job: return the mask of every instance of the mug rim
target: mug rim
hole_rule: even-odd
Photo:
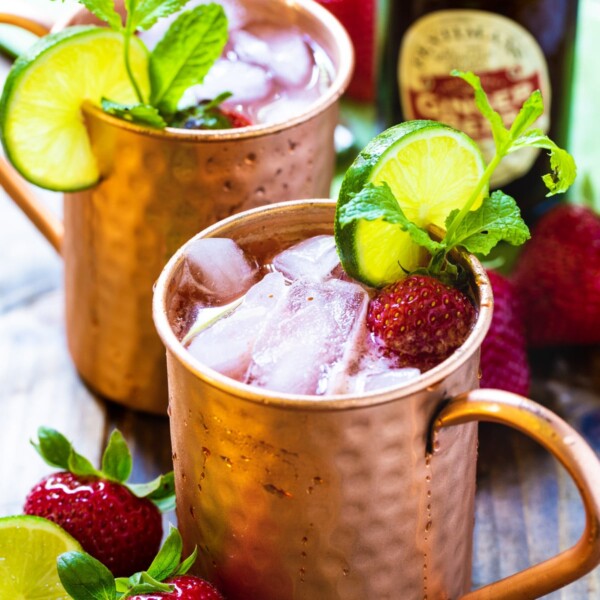
[[[203,364],[189,353],[177,338],[169,323],[166,308],[166,300],[169,284],[176,269],[184,259],[186,247],[199,238],[208,237],[239,220],[267,216],[272,212],[289,211],[319,207],[335,208],[336,202],[330,199],[309,199],[282,202],[251,209],[221,220],[198,233],[179,248],[164,267],[154,287],[152,313],[157,332],[166,348],[192,375],[240,400],[282,408],[322,411],[339,410],[379,405],[398,400],[437,386],[469,360],[474,353],[478,351],[491,324],[493,301],[491,285],[484,268],[475,256],[464,251],[458,251],[471,270],[479,295],[479,302],[477,319],[467,339],[455,352],[439,364],[403,385],[357,394],[340,394],[325,396],[305,395],[271,391],[234,380]]]
[[[311,120],[325,111],[337,101],[345,91],[352,77],[355,61],[355,55],[353,45],[347,31],[333,14],[314,0],[286,0],[286,5],[308,16],[329,31],[339,50],[339,63],[332,80],[325,92],[308,105],[307,109],[288,120],[257,124],[240,128],[220,130],[189,130],[180,128],[168,127],[162,130],[132,123],[108,114],[99,107],[89,102],[84,103],[83,110],[85,114],[117,127],[137,133],[154,137],[188,141],[215,142],[237,140],[267,136],[290,129]],[[69,27],[76,16],[89,11],[84,7],[77,7],[53,25],[51,34]]]

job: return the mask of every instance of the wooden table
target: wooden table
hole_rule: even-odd
[[[39,458],[29,442],[40,425],[56,427],[74,442],[78,450],[97,464],[110,431],[117,426],[130,443],[134,456],[133,481],[144,481],[171,469],[171,452],[167,419],[135,413],[95,397],[79,379],[70,360],[65,343],[61,260],[4,194],[0,192],[0,422],[3,426],[0,441],[0,516],[20,513],[27,491],[50,470]],[[583,527],[583,512],[577,491],[562,468],[546,453],[523,436],[495,426],[483,425],[481,434],[473,570],[474,588],[500,578],[566,549],[578,539]],[[600,348],[586,348],[543,353],[535,357],[535,378],[532,397],[559,413],[581,431],[595,449],[600,452]],[[592,600],[600,597],[600,571],[600,567],[586,577],[547,597],[553,600]],[[61,196],[39,190],[40,197],[56,212],[60,212]],[[174,514],[165,515],[165,522],[177,522]],[[7,65],[3,63],[0,77],[5,76]]]

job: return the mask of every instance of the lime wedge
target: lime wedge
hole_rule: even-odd
[[[398,203],[408,218],[419,226],[437,225],[444,228],[446,218],[452,210],[462,208],[481,178],[486,166],[478,147],[466,134],[435,121],[408,121],[387,130],[375,137],[364,149],[346,172],[339,194],[338,208],[346,203],[368,183],[378,184],[385,182],[389,185]],[[342,228],[336,216],[335,232],[338,250],[343,267],[350,276],[371,286],[380,287],[403,278],[405,274],[423,264],[426,257],[424,250],[413,242],[409,235],[396,226],[379,220],[373,221],[360,220]],[[478,208],[487,193],[486,187],[472,208]]]
[[[81,546],[59,526],[48,520],[33,516],[16,516],[0,518],[0,598],[15,600],[66,600],[70,598],[60,583],[56,566],[58,555],[69,551],[82,551]]]
[[[107,29],[90,26],[77,26],[43,37],[26,53],[15,62],[7,78],[0,104],[0,129],[5,152],[17,170],[32,183],[53,190],[72,191],[92,186],[99,178],[98,168],[91,147],[81,110],[83,103],[89,101],[99,105],[103,97],[122,103],[134,103],[138,101],[126,72],[123,55],[123,35]],[[131,43],[130,54],[132,68],[143,94],[147,95],[149,89],[148,70],[148,52],[137,38]]]

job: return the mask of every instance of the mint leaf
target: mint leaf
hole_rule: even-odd
[[[115,429],[110,436],[109,441],[102,458],[102,471],[107,478],[120,482],[126,481],[130,475],[132,470],[132,458],[127,444],[120,431]]]
[[[155,24],[158,19],[168,16],[176,12],[185,6],[189,0],[139,0],[136,4],[133,10],[129,17],[129,25],[132,31],[139,29],[147,30]]]
[[[399,205],[387,183],[383,183],[377,186],[371,183],[367,184],[363,189],[352,197],[350,201],[340,207],[338,218],[341,225],[345,226],[357,220],[374,221],[380,219],[388,223],[396,224],[404,231],[408,232],[414,242],[423,247],[433,254],[444,246],[431,239],[427,231],[419,227],[408,219]]]
[[[212,100],[195,105],[176,112],[169,121],[169,126],[180,128],[209,129],[229,129],[233,127],[230,119],[218,109],[218,106],[227,99],[232,96],[232,92],[223,92]]]
[[[185,90],[193,85],[201,83],[214,62],[220,55],[227,40],[227,21],[224,10],[220,5],[210,4],[198,6],[181,14],[175,21],[155,48],[150,58],[151,104],[156,106],[162,114],[173,114],[176,110],[177,104]]]
[[[38,430],[38,445],[33,441],[30,442],[47,464],[53,467],[64,469],[68,469],[69,458],[72,448],[71,444],[64,435],[53,429],[41,426]]]
[[[506,146],[509,142],[509,133],[505,126],[499,113],[493,109],[481,84],[480,78],[472,72],[465,72],[454,70],[450,73],[462,79],[473,87],[475,96],[475,102],[480,112],[490,122],[493,137],[497,150]]]
[[[445,240],[448,249],[458,246],[462,246],[469,252],[487,255],[498,242],[505,241],[513,245],[520,245],[530,238],[530,232],[521,217],[519,209],[514,199],[500,191],[495,191],[492,195],[484,200],[479,208],[468,213],[454,232],[451,238],[447,236]],[[450,226],[459,211],[455,210],[448,217],[446,223],[447,229],[450,230]]]
[[[92,13],[101,20],[106,22],[114,31],[122,31],[123,29],[122,21],[120,16],[116,11],[114,5],[114,0],[77,0],[83,5]]]
[[[191,555],[181,563],[173,575],[173,576],[177,576],[186,574],[196,561],[197,556],[198,552],[197,551],[197,547],[195,547]]]
[[[117,596],[115,581],[110,571],[100,562],[88,554],[80,552],[68,552],[60,555],[57,561],[57,569],[60,580],[67,593],[75,600],[116,600]]]
[[[133,123],[140,125],[147,126],[159,129],[164,129],[167,124],[156,108],[150,105],[141,103],[130,105],[126,105],[114,102],[107,99],[102,99],[102,109],[107,113]]]
[[[548,196],[564,192],[573,184],[576,178],[577,171],[575,162],[572,156],[565,150],[560,148],[541,131],[537,129],[530,130],[517,139],[512,145],[510,152],[518,150],[524,147],[539,147],[550,151],[550,159],[551,173],[543,176],[542,178],[549,191]]]
[[[147,570],[148,574],[159,581],[163,581],[167,578],[175,573],[180,563],[182,551],[182,541],[181,536],[177,528],[171,526],[170,532],[150,566]]]
[[[535,122],[543,114],[544,108],[543,98],[540,91],[536,89],[525,102],[521,108],[510,129],[510,135],[513,140],[524,134]]]

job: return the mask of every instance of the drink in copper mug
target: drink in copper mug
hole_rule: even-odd
[[[337,122],[337,101],[346,87],[352,68],[352,48],[344,29],[325,10],[310,0],[281,3],[276,0],[240,1],[235,5],[253,18],[233,35],[223,62],[261,47],[263,34],[286,48],[294,46],[304,62],[297,87],[279,84],[268,74],[273,103],[264,98],[244,106],[234,94],[230,108],[260,121],[250,127],[223,130],[151,129],[117,119],[92,106],[84,106],[83,115],[102,179],[91,189],[64,195],[64,224],[41,208],[7,162],[0,163],[0,183],[63,256],[65,263],[66,330],[69,350],[80,375],[99,395],[133,408],[162,414],[166,410],[167,388],[163,349],[154,329],[151,316],[152,285],[167,260],[181,244],[199,230],[238,211],[277,200],[328,194],[334,167],[333,133]],[[88,12],[79,10],[55,29],[96,21]],[[274,23],[285,32],[282,42],[272,28]],[[282,111],[262,120],[262,116],[279,105]],[[262,60],[260,52],[246,62]],[[236,38],[245,37],[245,46]]]
[[[600,462],[581,437],[553,413],[525,398],[497,390],[478,390],[479,349],[490,323],[493,300],[485,271],[473,256],[456,252],[455,259],[466,269],[478,314],[470,335],[455,353],[429,371],[394,373],[389,364],[373,374],[374,357],[350,360],[366,342],[361,332],[366,291],[341,274],[330,242],[336,205],[331,201],[304,201],[272,205],[233,216],[201,232],[174,255],[157,281],[154,300],[154,321],[167,350],[171,424],[179,525],[187,548],[200,548],[196,572],[213,581],[230,600],[288,600],[316,598],[320,600],[458,598],[535,598],[560,587],[591,570],[600,560],[600,536],[596,525],[600,509]],[[587,514],[587,527],[578,545],[558,557],[470,593],[478,419],[489,420],[515,427],[539,441],[564,464],[580,489]],[[319,321],[309,303],[319,304],[327,316],[345,314],[335,339],[323,337],[329,318]],[[295,353],[286,369],[272,368],[275,355],[288,356]],[[294,329],[294,307],[306,312]],[[211,260],[228,251],[227,265]],[[240,304],[240,289],[249,290]],[[385,380],[382,388],[376,384],[380,374]],[[268,335],[263,334],[269,322],[273,327]],[[389,386],[389,375],[400,377]]]

